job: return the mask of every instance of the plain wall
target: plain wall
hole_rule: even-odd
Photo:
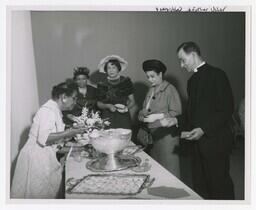
[[[197,42],[201,48],[203,56],[207,62],[224,70],[227,74],[230,80],[233,91],[236,104],[244,97],[245,81],[245,14],[236,12],[222,13],[168,13],[146,12],[128,12],[66,11],[37,11],[32,13],[32,26],[38,81],[38,85],[40,104],[44,103],[50,96],[50,92],[53,85],[62,81],[72,76],[74,66],[86,66],[95,71],[100,60],[107,55],[111,54],[115,54],[119,55],[128,61],[128,68],[125,74],[131,77],[135,84],[136,89],[135,96],[137,102],[140,106],[145,96],[147,89],[145,84],[147,84],[145,75],[142,69],[142,61],[153,58],[159,59],[165,63],[168,69],[166,76],[167,79],[176,86],[184,102],[186,98],[186,81],[192,75],[179,67],[176,50],[180,43],[191,40]]]
[[[11,61],[11,99],[10,103],[11,107],[11,172],[11,178],[12,178],[18,154],[20,150],[26,142],[28,138],[29,129],[32,122],[32,119],[39,106],[39,101],[37,83],[32,37],[31,21],[31,17],[30,12],[26,11],[20,11],[18,12],[12,12],[11,19],[11,43],[10,41],[11,58],[10,63]]]

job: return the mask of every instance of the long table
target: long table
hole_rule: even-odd
[[[201,200],[202,198],[190,188],[163,167],[143,151],[139,152],[134,155],[141,158],[142,162],[146,159],[148,159],[151,165],[151,169],[146,172],[135,172],[130,169],[120,171],[110,172],[98,172],[96,173],[91,171],[86,168],[86,163],[90,160],[86,158],[81,158],[78,162],[76,158],[71,155],[69,157],[66,161],[65,170],[65,184],[68,179],[72,178],[76,179],[80,179],[85,176],[92,174],[146,174],[155,179],[151,186],[143,190],[138,194],[132,196],[118,195],[112,195],[78,194],[71,194],[66,191],[65,196],[66,199],[175,199],[190,200],[192,199],[197,200]]]

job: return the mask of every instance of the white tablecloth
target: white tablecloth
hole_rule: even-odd
[[[141,192],[133,196],[120,196],[106,195],[84,194],[71,194],[66,192],[65,196],[67,200],[68,199],[181,199],[185,200],[198,199],[198,200],[202,199],[199,195],[178,179],[153,159],[144,152],[143,151],[135,154],[135,155],[141,158],[143,163],[146,158],[149,159],[149,163],[152,165],[150,171],[138,173],[139,174],[146,174],[150,175],[150,178],[155,178],[155,180],[150,187],[145,189]],[[111,173],[116,174],[137,174],[130,169],[112,172],[92,172],[86,168],[86,164],[90,159],[83,158],[79,163],[72,155],[66,160],[65,174],[66,172],[65,180],[68,180],[70,178],[80,179],[86,175],[95,174],[109,174]]]

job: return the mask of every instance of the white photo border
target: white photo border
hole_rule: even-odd
[[[6,106],[3,106],[4,115],[6,120],[2,126],[4,135],[6,140],[4,145],[5,151],[1,154],[5,154],[6,161],[5,174],[6,179],[4,185],[6,188],[5,203],[10,204],[55,204],[55,207],[62,206],[64,209],[72,207],[69,205],[65,206],[65,204],[76,204],[75,207],[82,207],[86,204],[88,208],[95,207],[95,204],[99,205],[99,200],[82,201],[72,200],[23,200],[9,199],[10,170],[10,121],[10,59],[11,53],[9,48],[10,46],[9,35],[10,13],[14,11],[22,10],[31,11],[29,10],[38,11],[106,11],[157,11],[157,8],[170,8],[170,5],[174,5],[174,7],[182,7],[186,12],[189,8],[196,7],[200,7],[209,9],[213,6],[206,6],[210,3],[197,3],[189,1],[174,4],[166,3],[167,1],[160,3],[145,3],[141,5],[136,5],[136,3],[129,4],[128,2],[125,4],[117,5],[116,1],[111,1],[113,5],[105,3],[108,1],[98,3],[92,2],[86,5],[82,3],[76,5],[70,1],[65,5],[61,3],[54,5],[49,1],[43,5],[38,1],[34,5],[31,1],[27,1],[23,4],[16,3],[19,1],[11,1],[11,3],[4,5],[6,21],[5,29],[6,28],[4,40],[5,42],[4,47],[5,51],[3,56],[4,60],[4,66],[3,79],[1,91],[5,89]],[[171,205],[176,208],[185,205],[190,205],[198,209],[199,205],[217,204],[218,205],[223,204],[225,208],[231,206],[235,209],[237,204],[244,205],[253,203],[252,190],[252,186],[256,183],[251,180],[253,174],[251,160],[255,160],[250,156],[254,154],[252,150],[254,144],[251,131],[252,121],[252,116],[255,112],[251,109],[255,103],[252,100],[253,96],[253,92],[255,81],[251,78],[255,78],[255,74],[253,71],[253,66],[256,67],[252,60],[255,51],[253,37],[253,17],[254,8],[252,4],[243,4],[241,0],[239,4],[231,5],[231,1],[218,1],[223,3],[215,4],[220,8],[224,8],[225,12],[241,11],[246,13],[246,50],[245,54],[246,73],[245,87],[246,93],[246,112],[245,125],[246,129],[245,138],[245,201],[191,201],[161,200],[161,204],[160,208]],[[139,204],[142,206],[140,207],[149,205],[154,208],[159,205],[159,201],[124,201],[117,200],[115,202],[121,205]],[[117,206],[116,205],[112,206],[114,201],[110,200],[100,200],[100,207],[104,207],[101,205],[111,205],[111,209]]]

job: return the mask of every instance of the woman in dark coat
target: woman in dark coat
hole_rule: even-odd
[[[135,103],[133,92],[134,92],[133,83],[129,77],[125,77],[120,75],[121,72],[126,69],[127,63],[124,59],[116,55],[112,55],[106,57],[102,59],[98,67],[100,72],[107,74],[107,81],[103,82],[99,82],[97,86],[98,90],[98,99],[97,106],[101,109],[102,113],[102,118],[104,119],[108,118],[110,122],[110,128],[126,128],[131,129],[131,119],[129,109],[133,107]]]
[[[82,109],[85,105],[89,110],[93,110],[96,111],[97,109],[96,101],[97,93],[97,89],[94,87],[88,84],[89,74],[90,70],[88,68],[84,67],[78,67],[74,69],[73,78],[78,87],[78,92],[76,104],[72,110],[63,112],[64,117],[63,120],[66,125],[70,125],[74,122],[73,117],[76,116],[80,116],[82,113]]]

